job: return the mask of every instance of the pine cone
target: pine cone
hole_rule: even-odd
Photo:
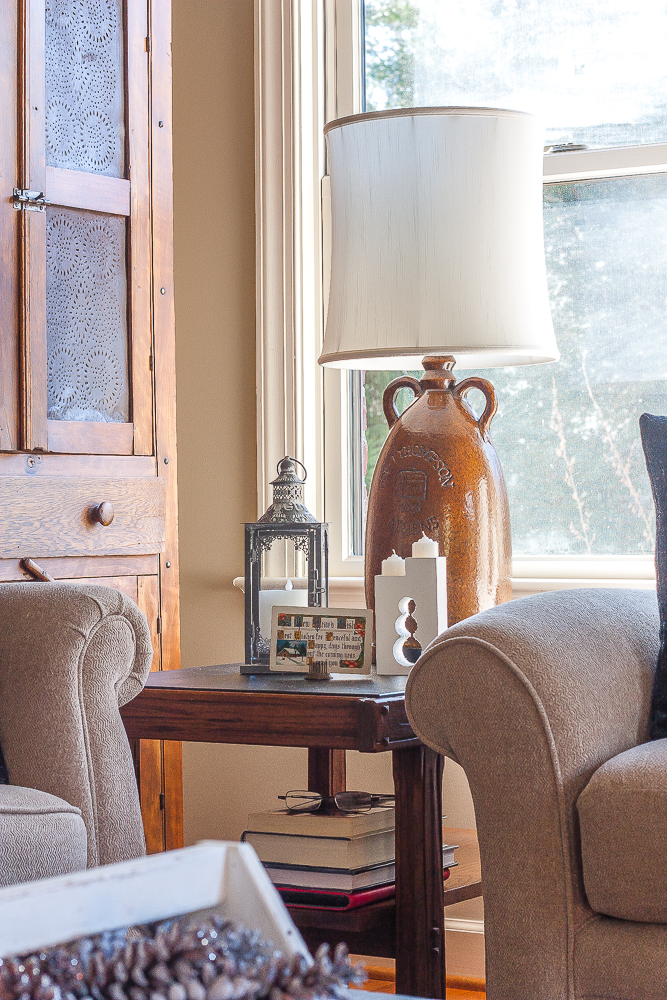
[[[327,944],[319,949],[311,965],[302,955],[287,960],[257,934],[214,914],[202,920],[186,917],[147,925],[116,930],[67,943],[36,954],[0,960],[0,1000],[184,1000],[318,1000],[322,998],[343,999],[348,983],[363,980],[361,970],[351,967],[346,947],[339,944],[331,961]]]

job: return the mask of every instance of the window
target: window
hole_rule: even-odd
[[[327,295],[327,179],[322,127],[329,120],[361,111],[364,94],[370,107],[422,104],[483,104],[544,111],[551,150],[545,156],[545,232],[561,364],[489,371],[501,401],[492,434],[503,463],[511,498],[515,549],[514,576],[553,578],[651,578],[653,510],[636,428],[642,410],[666,412],[667,352],[664,321],[666,289],[667,66],[663,57],[667,35],[666,10],[645,0],[635,6],[615,0],[601,8],[594,0],[522,0],[328,0],[272,5],[256,0],[257,39],[258,399],[258,508],[267,508],[276,460],[288,452],[304,461],[309,471],[305,502],[330,523],[330,571],[333,577],[362,577],[364,453],[372,465],[385,431],[376,414],[382,382],[317,367]],[[368,420],[366,439],[361,434],[365,408]],[[545,472],[533,473],[538,460]]]
[[[544,210],[545,248],[555,330],[562,356],[560,363],[478,372],[493,381],[500,405],[491,432],[505,471],[510,501],[515,569],[528,575],[601,575],[634,572],[650,576],[653,554],[654,510],[639,437],[639,413],[667,411],[667,146],[667,78],[663,47],[667,39],[667,13],[648,0],[635,7],[618,0],[610,5],[529,0],[523,4],[478,0],[365,0],[365,97],[367,110],[428,105],[476,105],[534,111],[546,121]],[[362,554],[364,497],[386,430],[381,403],[383,388],[397,373],[367,372],[350,375],[347,404],[351,459],[355,463],[350,485],[350,552]]]

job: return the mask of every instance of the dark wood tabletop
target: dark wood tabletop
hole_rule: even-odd
[[[192,667],[184,669],[150,673],[146,687],[189,688],[214,689],[230,691],[260,692],[300,694],[351,695],[355,696],[382,697],[392,695],[404,697],[407,677],[375,674],[346,676],[334,674],[334,679],[327,681],[308,681],[304,674],[276,672],[244,675],[240,674],[240,662],[216,665]]]
[[[129,738],[232,743],[254,745],[316,747],[367,752],[378,752],[420,745],[406,716],[404,701],[405,677],[361,676],[325,682],[312,682],[299,675],[240,675],[238,663],[151,673],[143,692],[121,710]]]

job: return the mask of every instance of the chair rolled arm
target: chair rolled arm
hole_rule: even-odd
[[[144,852],[143,833],[131,754],[118,708],[141,691],[153,661],[150,632],[144,615],[130,599],[112,588],[58,583],[31,583],[0,585],[0,740],[11,783],[49,792],[80,808],[88,831],[88,866],[134,857]]]
[[[449,743],[450,726],[441,710],[444,704],[451,706],[452,690],[448,687],[454,674],[464,680],[466,672],[456,664],[469,644],[488,649],[494,670],[501,668],[522,678],[525,687],[541,705],[557,746],[568,756],[574,738],[579,750],[571,764],[578,769],[586,755],[591,754],[593,768],[612,756],[647,739],[651,689],[659,642],[659,625],[656,595],[651,591],[594,588],[557,591],[511,601],[460,622],[439,636],[428,648],[410,675],[406,691],[406,707],[423,740],[435,749],[456,759],[456,750]]]

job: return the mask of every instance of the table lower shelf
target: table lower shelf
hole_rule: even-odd
[[[391,898],[346,911],[318,908],[288,906],[289,912],[312,952],[322,943],[327,942],[333,947],[340,941],[344,941],[352,953],[395,958],[396,911],[395,900]],[[479,849],[475,830],[448,828],[443,828],[443,842],[459,844],[456,854],[457,866],[451,870],[450,876],[444,884],[444,901],[447,906],[482,895]]]
[[[288,906],[289,913],[299,929],[309,949],[314,953],[324,941],[331,946],[332,951],[339,942],[345,942],[350,952],[390,958],[395,957],[396,923],[396,910],[394,898],[346,911],[339,911]]]

